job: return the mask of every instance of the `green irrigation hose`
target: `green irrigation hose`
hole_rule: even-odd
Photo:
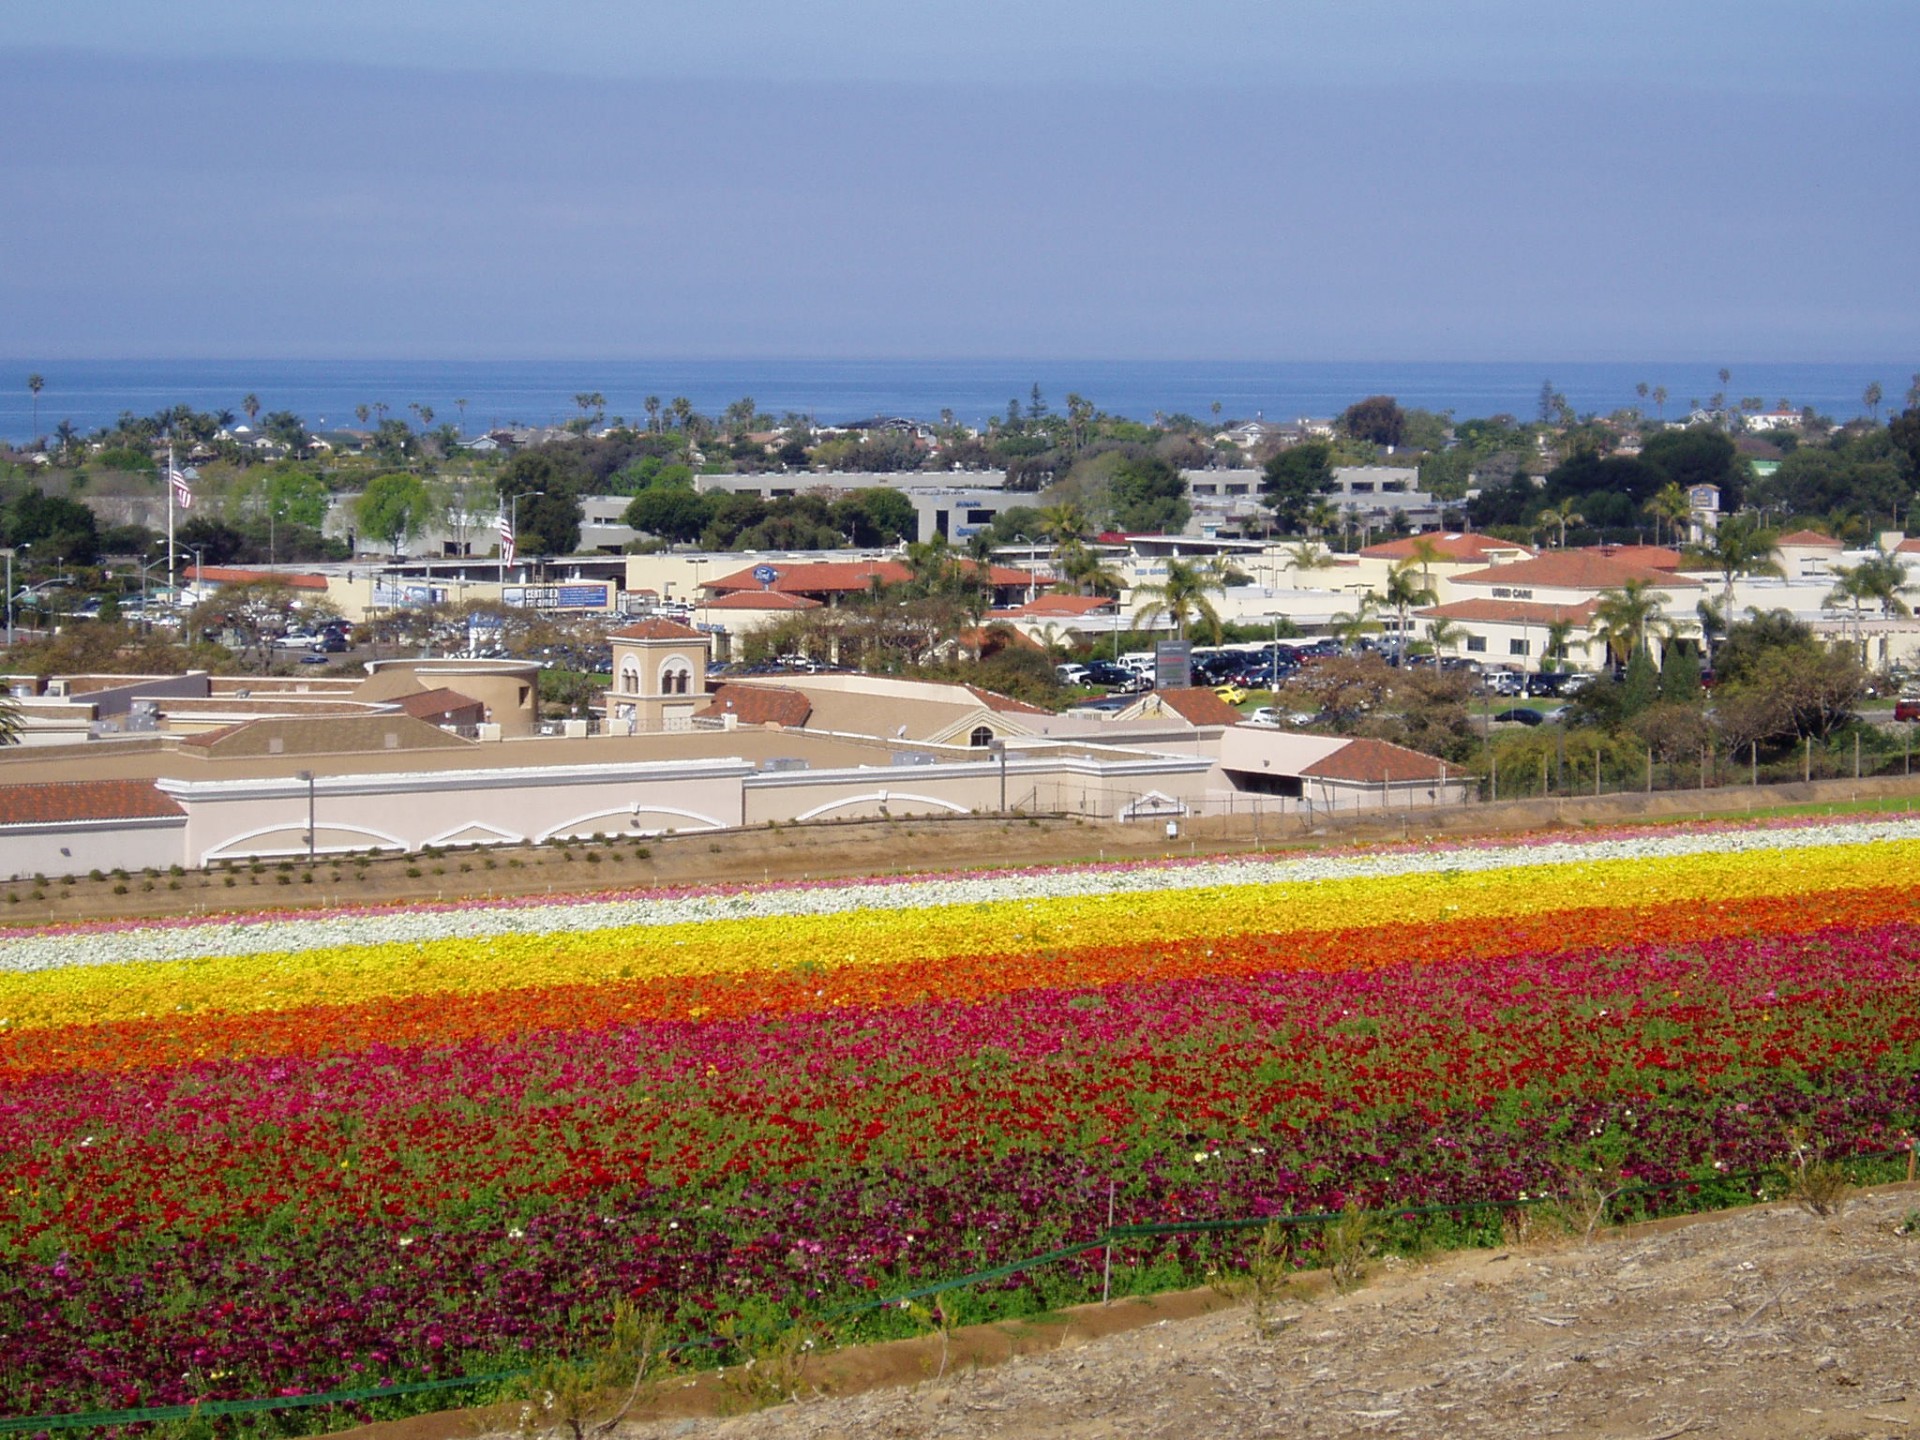
[[[477,1375],[304,1395],[209,1401],[193,1404],[0,1419],[0,1434],[81,1429],[332,1405],[493,1384],[526,1377],[532,1370],[524,1368]],[[1236,1219],[1139,1223],[1112,1226],[1087,1240],[958,1277],[830,1311],[819,1319],[829,1321],[901,1306],[911,1301],[998,1279],[1131,1240],[1273,1227],[1296,1227],[1328,1223],[1343,1218],[1339,1211]],[[1382,1208],[1370,1213],[1385,1220],[1474,1210],[1519,1208],[1554,1201],[1554,1196],[1540,1196],[1523,1199],[1493,1199]],[[1693,1179],[1620,1189],[1612,1199],[1655,1194],[1711,1183],[1737,1183],[1777,1175],[1777,1169],[1719,1174],[1709,1180]],[[1844,1157],[1854,1161],[1885,1160],[1909,1154],[1905,1147]]]

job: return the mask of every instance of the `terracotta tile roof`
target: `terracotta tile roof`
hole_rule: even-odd
[[[1530,557],[1537,553],[1530,546],[1475,532],[1429,533],[1368,546],[1357,552],[1363,557],[1396,560],[1412,559],[1419,541],[1430,543],[1443,560],[1451,562],[1489,561],[1490,556],[1518,551]]]
[[[1573,550],[1545,553],[1530,559],[1454,576],[1454,585],[1514,585],[1598,591],[1621,588],[1629,579],[1644,581],[1662,589],[1700,588],[1700,581],[1638,563],[1631,563],[1597,551]]]
[[[811,701],[804,693],[784,687],[760,686],[739,683],[723,683],[712,696],[709,705],[695,713],[695,719],[720,719],[730,713],[736,717],[737,723],[751,725],[774,724],[789,728],[797,728],[805,725],[812,711]]]
[[[1152,691],[1166,708],[1172,710],[1193,725],[1233,725],[1241,722],[1243,717],[1239,711],[1221,699],[1211,689],[1188,687]]]
[[[1060,594],[1040,594],[1032,601],[1020,606],[991,612],[994,616],[1035,616],[1058,615],[1079,616],[1117,609],[1117,602],[1113,597]]]
[[[1920,537],[1902,540],[1895,548],[1895,553],[1908,554],[1920,553]]]
[[[0,786],[0,826],[183,816],[185,811],[146,780],[93,780]]]
[[[1569,621],[1580,627],[1590,626],[1599,607],[1597,598],[1573,605],[1485,598],[1478,598],[1451,602],[1413,612],[1419,617],[1485,623],[1548,624]]]
[[[1841,541],[1805,528],[1778,537],[1776,545],[1782,547],[1817,548],[1839,550],[1845,549]],[[1902,549],[1907,544],[1913,542],[1903,542]]]
[[[716,593],[771,591],[792,594],[863,593],[877,581],[882,585],[901,584],[910,579],[913,573],[904,563],[892,560],[802,562],[770,565],[777,573],[772,585],[764,585],[752,574],[757,565],[705,583],[703,588]],[[1028,572],[1004,566],[990,566],[989,582],[997,587],[1026,587],[1032,579]],[[973,570],[972,561],[961,560],[962,567]]]
[[[1303,768],[1301,775],[1322,779],[1363,783],[1401,782],[1445,779],[1450,771],[1445,763],[1431,756],[1376,739],[1359,738],[1348,741],[1343,747]]]
[[[403,713],[417,718],[430,720],[456,711],[484,709],[483,703],[448,688],[441,687],[400,696],[392,701]]]
[[[187,566],[182,570],[185,577],[197,583],[203,581],[215,584],[241,584],[265,581],[276,581],[294,589],[320,591],[324,592],[329,587],[325,576],[314,574],[295,574],[273,571],[210,566],[203,567]]]
[[[997,713],[1052,715],[1052,711],[970,684],[963,684],[962,688],[982,704]]]
[[[701,602],[701,609],[737,611],[797,611],[823,607],[821,602],[803,595],[770,590],[724,592]]]
[[[1647,545],[1615,545],[1582,548],[1602,557],[1657,570],[1670,571],[1678,569],[1686,558],[1677,550],[1670,547]]]
[[[706,636],[700,631],[673,621],[657,618],[650,618],[635,622],[610,633],[610,640],[667,640],[674,641],[695,640],[705,642]]]

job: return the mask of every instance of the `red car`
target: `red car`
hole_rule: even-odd
[[[1895,722],[1913,722],[1920,721],[1920,697],[1903,697],[1896,700],[1894,711]]]

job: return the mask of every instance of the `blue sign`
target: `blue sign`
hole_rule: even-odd
[[[773,565],[762,564],[755,567],[752,572],[753,578],[764,586],[770,586],[778,580],[779,572]]]

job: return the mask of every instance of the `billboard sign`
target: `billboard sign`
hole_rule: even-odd
[[[1157,641],[1155,647],[1155,689],[1160,690],[1187,688],[1191,683],[1191,642],[1181,641]]]

